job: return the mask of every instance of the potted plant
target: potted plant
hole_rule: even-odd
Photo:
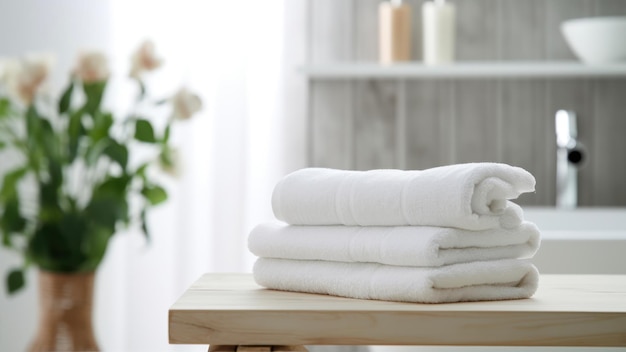
[[[201,103],[198,97],[183,88],[170,98],[152,102],[148,99],[142,77],[162,64],[150,41],[142,44],[133,56],[130,76],[138,86],[137,106],[149,105],[154,109],[169,109],[167,119],[160,124],[162,128],[135,109],[127,116],[116,116],[102,106],[110,75],[106,57],[100,52],[87,52],[80,55],[68,85],[57,101],[47,96],[40,89],[50,70],[50,59],[34,56],[6,63],[0,93],[0,152],[14,156],[15,165],[0,177],[0,230],[3,246],[20,253],[24,264],[7,272],[6,287],[9,293],[15,293],[26,284],[24,271],[31,267],[39,268],[40,327],[30,350],[98,350],[92,330],[91,309],[94,274],[104,257],[110,238],[122,228],[138,223],[147,237],[146,214],[150,208],[167,200],[167,191],[154,181],[150,169],[154,163],[169,171],[176,167],[175,151],[170,144],[171,129],[176,120],[187,119],[200,109]],[[136,163],[130,163],[137,149],[151,157]],[[152,154],[144,152],[151,148]]]

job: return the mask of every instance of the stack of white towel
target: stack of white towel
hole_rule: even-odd
[[[529,260],[539,248],[540,234],[535,224],[524,221],[522,209],[510,200],[518,197],[521,193],[534,191],[535,179],[529,172],[520,168],[498,163],[473,163],[447,166],[418,171],[385,170],[351,171],[317,168],[301,169],[286,176],[275,187],[272,198],[274,216],[287,224],[260,224],[250,232],[248,245],[251,252],[260,257],[255,264],[253,274],[257,284],[273,289],[326,294],[355,298],[430,303],[529,298],[536,291],[539,273]]]

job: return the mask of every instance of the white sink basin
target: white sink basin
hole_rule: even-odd
[[[525,220],[534,222],[541,231],[542,239],[541,246],[533,261],[541,273],[580,274],[626,274],[626,208],[579,208],[571,210],[562,210],[553,208],[531,207],[524,207]]]
[[[538,226],[545,238],[557,238],[580,239],[622,239],[626,240],[626,208],[578,208],[570,210],[566,210],[544,207],[524,207],[524,216],[526,220],[534,222]]]

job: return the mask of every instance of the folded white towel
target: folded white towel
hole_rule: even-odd
[[[275,217],[293,225],[378,225],[382,226],[425,225],[480,230],[499,227],[512,228],[520,224],[523,217],[521,208],[508,200],[517,198],[521,193],[534,191],[535,178],[524,169],[504,164],[492,163],[471,163],[446,166],[418,171],[386,170],[352,171],[318,168],[301,169],[286,176],[276,185],[272,197],[272,205]]]
[[[411,302],[434,303],[489,300],[519,299],[531,297],[537,289],[539,275],[535,267],[525,260],[502,260],[466,263],[430,268],[391,266],[369,263],[350,263],[259,258],[254,266],[253,275],[256,282],[260,285],[272,289],[333,295],[353,298]]]
[[[402,266],[439,266],[457,263],[501,259],[528,258],[533,256],[539,247],[540,235],[538,228],[530,222],[525,222],[513,229],[493,229],[481,231],[472,231],[452,228],[421,226],[384,227],[376,226],[365,227],[355,226],[299,226],[269,223],[256,226],[249,235],[248,248],[254,254],[260,257],[306,260],[320,260],[344,262],[366,262]]]

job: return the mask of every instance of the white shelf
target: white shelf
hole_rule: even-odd
[[[568,78],[593,77],[626,77],[626,63],[595,65],[589,65],[574,61],[555,62],[551,61],[521,62],[475,62],[459,62],[447,65],[431,66],[416,62],[402,63],[387,65],[376,63],[352,63],[318,64],[303,67],[299,70],[311,79],[351,79],[384,78],[396,79],[403,78],[484,78],[514,77],[523,78],[553,78],[557,77]]]

